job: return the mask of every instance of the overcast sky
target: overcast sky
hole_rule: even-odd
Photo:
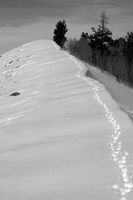
[[[52,39],[54,29],[55,25],[58,20],[65,20],[68,26],[69,30],[67,36],[80,38],[81,31],[90,32],[92,26],[97,26],[99,22],[99,18],[102,11],[105,10],[109,19],[109,27],[114,34],[114,37],[124,36],[128,31],[133,31],[133,0],[0,0],[0,52],[4,51],[29,41],[43,38],[46,39]]]

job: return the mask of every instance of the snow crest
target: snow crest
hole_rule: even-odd
[[[120,126],[117,121],[113,115],[113,113],[107,104],[102,99],[102,97],[99,90],[99,83],[96,83],[98,82],[94,80],[90,80],[90,78],[84,77],[85,72],[77,60],[72,56],[70,57],[73,61],[80,69],[80,71],[75,75],[78,77],[82,79],[88,83],[90,85],[91,85],[94,91],[94,97],[103,108],[104,108],[106,116],[108,120],[111,125],[113,130],[110,141],[110,148],[112,153],[111,155],[115,164],[115,165],[119,170],[120,174],[119,179],[122,180],[120,184],[115,184],[111,187],[113,188],[119,192],[119,200],[129,200],[126,198],[126,194],[130,192],[133,188],[133,178],[130,173],[128,165],[128,153],[124,148],[122,145],[122,143],[120,137],[122,133]]]
[[[121,111],[119,106],[111,97],[104,86],[96,80],[85,76],[86,67],[78,60],[64,51],[60,51],[60,48],[52,41],[48,41],[40,40],[23,45],[2,55],[0,59],[0,110],[1,114],[0,119],[0,183],[0,199],[12,200],[31,200],[42,199],[53,200],[67,199],[74,200],[101,200],[111,200],[116,197],[116,191],[119,200],[128,200],[128,195],[132,194],[133,184],[132,169],[129,149],[126,148],[123,137],[126,138],[130,135],[125,135],[125,130],[133,130],[129,120],[125,114]],[[121,123],[124,119],[126,122]]]

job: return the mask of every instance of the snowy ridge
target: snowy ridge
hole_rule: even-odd
[[[117,101],[123,111],[127,113],[132,120],[133,120],[133,100],[132,102],[133,96],[133,89],[115,80],[115,78],[109,74],[105,72],[104,73],[99,70],[98,68],[91,66],[87,64],[88,65],[86,65],[89,70],[95,78],[96,79],[105,85],[107,89],[110,93],[114,100],[115,99]]]
[[[121,139],[120,141],[120,136],[122,133],[120,127],[120,126],[117,121],[113,115],[113,113],[109,107],[102,99],[101,95],[99,91],[99,83],[96,83],[98,82],[94,80],[90,80],[90,78],[88,78],[84,77],[85,72],[81,66],[74,57],[71,56],[71,58],[76,64],[80,69],[82,71],[79,71],[76,76],[82,79],[87,82],[88,82],[88,84],[92,86],[94,91],[94,96],[100,105],[104,108],[106,115],[106,116],[110,123],[112,127],[113,131],[112,136],[111,134],[110,147],[112,152],[112,156],[114,163],[115,161],[116,166],[120,171],[120,177],[119,177],[122,181],[121,185],[117,184],[113,185],[112,187],[117,190],[119,191],[119,196],[120,196],[119,200],[127,200],[126,195],[128,193],[133,189],[133,177],[130,176],[130,173],[128,169],[128,152],[123,149]]]
[[[0,113],[1,111],[0,122],[0,199],[5,200],[31,200],[40,200],[44,199],[53,200],[82,200],[80,199],[89,200],[113,200],[131,200],[133,195],[132,190],[133,186],[132,173],[133,166],[132,151],[132,134],[133,128],[129,119],[125,113],[121,111],[119,106],[111,97],[104,86],[97,81],[90,78],[85,77],[85,66],[76,59],[65,52],[60,51],[56,44],[51,41],[40,40],[23,45],[2,55],[0,59],[0,68],[2,73],[0,75]],[[10,95],[18,92],[17,96]]]

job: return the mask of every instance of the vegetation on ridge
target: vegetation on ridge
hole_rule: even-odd
[[[64,20],[63,21],[59,21],[56,25],[56,27],[54,31],[54,33],[53,40],[62,48],[63,47],[65,42],[66,42],[66,38],[65,35],[68,30],[66,27],[66,24]]]
[[[82,32],[80,39],[68,39],[65,45],[66,48],[70,53],[86,62],[99,68],[103,71],[109,72],[111,74],[116,77],[116,78],[119,82],[123,82],[133,87],[133,32],[127,33],[126,37],[121,37],[117,39],[113,39],[112,36],[112,32],[107,28],[108,20],[108,19],[105,12],[103,11],[100,18],[100,23],[97,28],[93,27],[91,28],[92,32],[90,35],[87,33]]]

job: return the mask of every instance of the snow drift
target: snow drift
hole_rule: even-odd
[[[133,129],[131,121],[125,113],[120,110],[120,107],[111,97],[104,86],[96,80],[84,77],[85,69],[85,65],[81,63],[73,57],[58,49],[54,42],[41,40],[23,45],[4,54],[0,59],[0,68],[1,72],[0,77],[0,143],[0,199],[5,200],[40,200],[44,199],[51,200],[89,200],[93,200],[132,199],[133,195],[132,189],[133,151],[132,143],[133,139]]]

